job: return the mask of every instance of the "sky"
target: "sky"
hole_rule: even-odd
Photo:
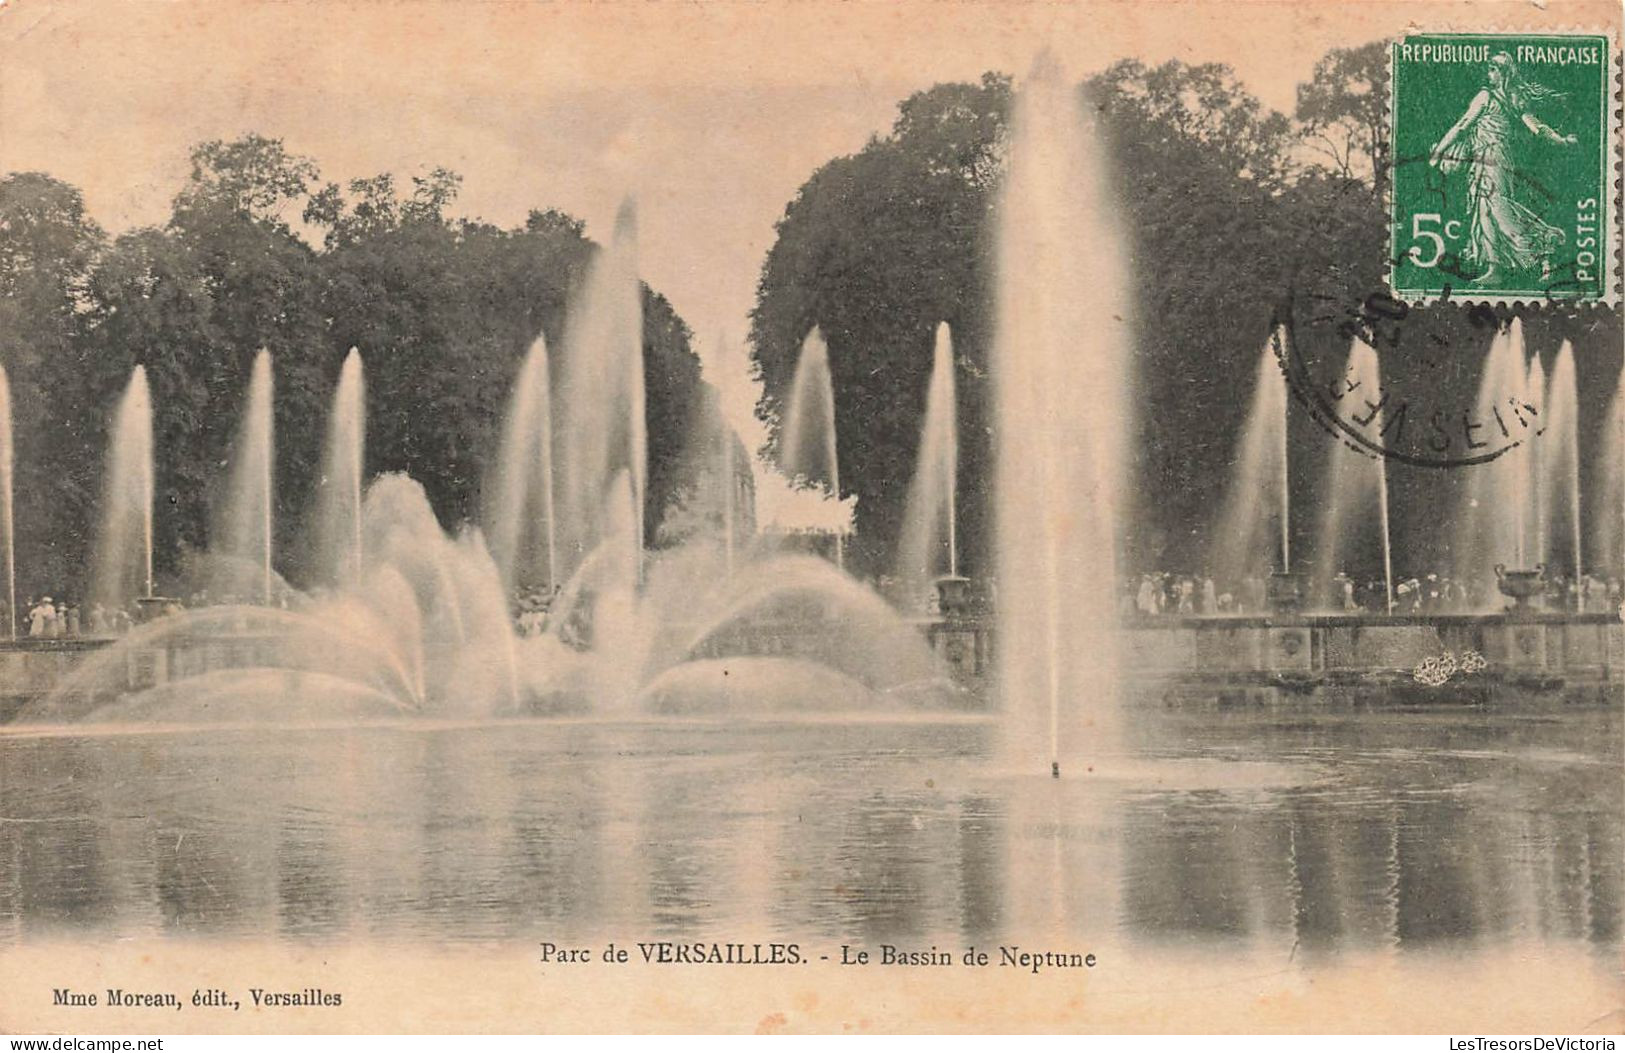
[[[1296,87],[1324,51],[1399,32],[1417,4],[1216,3],[832,2],[443,2],[423,0],[255,0],[0,0],[0,171],[42,170],[82,188],[91,215],[112,232],[162,221],[187,171],[186,152],[199,140],[259,132],[315,159],[328,181],[394,172],[398,186],[440,164],[465,177],[455,212],[503,225],[518,224],[532,207],[557,207],[586,221],[588,234],[606,240],[619,202],[628,194],[638,198],[642,276],[691,324],[708,374],[749,443],[754,392],[743,376],[743,342],[760,267],[785,204],[818,165],[888,131],[899,100],[941,81],[975,79],[990,68],[1019,76],[1045,48],[1079,79],[1121,57],[1227,62],[1267,105],[1290,112]]]

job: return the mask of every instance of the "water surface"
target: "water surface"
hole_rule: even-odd
[[[1618,959],[1622,862],[1621,722],[1618,712],[1332,714],[1303,709],[1149,715],[1130,723],[1131,751],[1057,781],[1014,765],[999,751],[997,725],[987,718],[506,722],[213,728],[0,729],[0,939],[193,937],[464,942],[588,937],[891,942],[909,946],[1013,941],[1179,948],[1274,948],[1286,957],[1518,944],[1563,945]]]

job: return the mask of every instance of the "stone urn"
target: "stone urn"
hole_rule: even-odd
[[[1494,567],[1499,591],[1514,601],[1508,612],[1516,614],[1528,614],[1538,609],[1538,597],[1543,596],[1546,588],[1544,564],[1531,569],[1507,569],[1503,563]]]
[[[1302,610],[1307,597],[1307,584],[1303,574],[1287,571],[1272,572],[1267,581],[1266,597],[1269,610],[1275,613],[1296,613]]]
[[[935,584],[937,592],[939,613],[946,619],[961,619],[969,616],[971,612],[970,579],[964,577],[949,575],[936,579]]]

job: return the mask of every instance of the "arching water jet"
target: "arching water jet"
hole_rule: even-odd
[[[787,399],[780,439],[779,465],[787,477],[826,488],[832,500],[840,501],[841,492],[833,385],[827,346],[820,331],[815,326],[804,340]],[[844,536],[836,531],[834,538],[834,562],[844,570]]]
[[[1235,460],[1235,468],[1212,546],[1211,565],[1219,579],[1231,586],[1258,575],[1275,560],[1283,573],[1291,567],[1289,487],[1289,462],[1287,454],[1287,383],[1274,342],[1286,338],[1279,331],[1261,351],[1256,373],[1253,395]]]
[[[224,560],[216,577],[217,589],[245,595],[257,594],[261,603],[272,604],[275,578],[273,567],[274,472],[273,372],[269,352],[262,350],[256,355],[252,367],[245,406],[235,446],[230,482],[220,522]],[[242,577],[246,568],[254,568],[251,581]]]
[[[1525,527],[1525,543],[1530,563],[1549,566],[1551,556],[1549,531],[1551,514],[1551,491],[1554,481],[1545,474],[1560,454],[1559,443],[1551,426],[1550,409],[1551,399],[1544,368],[1539,355],[1529,357],[1525,372],[1524,395],[1545,417],[1541,438],[1527,447],[1514,452],[1526,474],[1525,506],[1523,512]]]
[[[1455,520],[1452,575],[1458,582],[1471,583],[1471,592],[1482,599],[1478,605],[1485,610],[1498,606],[1494,567],[1499,564],[1521,568],[1531,567],[1529,451],[1545,421],[1530,411],[1529,376],[1525,358],[1521,324],[1516,318],[1509,327],[1498,332],[1491,341],[1484,360],[1473,419],[1484,423],[1486,441],[1499,445],[1517,444],[1490,462],[1470,466]]]
[[[357,348],[352,347],[344,361],[335,392],[329,426],[324,474],[319,502],[319,563],[332,582],[358,578],[363,568],[363,503],[365,451],[365,387],[362,360]]]
[[[1543,486],[1546,545],[1546,560],[1567,566],[1571,579],[1579,579],[1585,570],[1582,536],[1578,396],[1574,355],[1570,342],[1565,340],[1560,347],[1547,387],[1547,394],[1542,407],[1547,415],[1545,431],[1537,441]]]
[[[934,577],[943,574],[956,578],[959,574],[956,530],[958,447],[956,393],[952,339],[947,323],[938,325],[919,450],[907,501],[897,571],[911,602]]]
[[[556,579],[568,580],[604,536],[604,493],[618,473],[627,473],[636,510],[634,528],[640,553],[643,549],[647,479],[647,435],[642,344],[642,286],[638,275],[636,211],[630,198],[619,209],[611,242],[595,255],[579,293],[572,300],[559,369],[560,384],[554,401],[562,415],[557,435],[556,509],[558,514]]]
[[[1322,606],[1337,607],[1343,602],[1336,594],[1337,577],[1344,574],[1361,541],[1378,543],[1384,586],[1384,610],[1390,613],[1395,605],[1388,500],[1387,459],[1339,442],[1329,446],[1328,494],[1321,524],[1316,559],[1316,586]],[[1351,345],[1340,396],[1354,404],[1346,413],[1350,418],[1364,421],[1362,429],[1372,440],[1385,434],[1380,364],[1375,349],[1357,337]]]
[[[538,335],[526,354],[514,386],[503,430],[502,447],[485,519],[490,548],[506,588],[544,582],[550,592],[557,583],[557,530],[554,489],[551,380],[545,337]]]
[[[1608,405],[1606,421],[1603,428],[1603,443],[1593,477],[1597,495],[1593,503],[1590,552],[1593,563],[1601,562],[1616,568],[1625,567],[1625,367],[1617,378],[1615,391]]]
[[[133,596],[154,596],[153,546],[154,463],[152,409],[146,371],[143,365],[136,365],[115,413],[109,434],[104,487],[102,531],[98,543],[95,597],[108,608],[122,608]]]

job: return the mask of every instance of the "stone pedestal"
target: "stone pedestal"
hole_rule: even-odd
[[[973,680],[981,674],[981,663],[979,659],[978,634],[975,628],[967,624],[948,623],[937,627],[933,635],[933,642],[937,653],[952,676],[958,680]]]
[[[1544,672],[1549,667],[1548,641],[1548,626],[1532,620],[1509,617],[1504,623],[1485,628],[1485,656],[1494,667],[1507,672],[1530,673]]]
[[[931,645],[954,678],[963,681],[973,681],[985,673],[988,665],[987,645],[988,637],[987,626],[974,615],[969,578],[951,575],[936,579],[935,584],[941,621],[931,627],[928,634]]]
[[[1295,572],[1273,572],[1267,581],[1267,603],[1271,612],[1280,613],[1297,613],[1303,609],[1307,598],[1307,583],[1303,575]]]
[[[938,597],[938,610],[942,617],[949,619],[966,617],[971,614],[970,579],[958,576],[943,576],[934,582]]]

